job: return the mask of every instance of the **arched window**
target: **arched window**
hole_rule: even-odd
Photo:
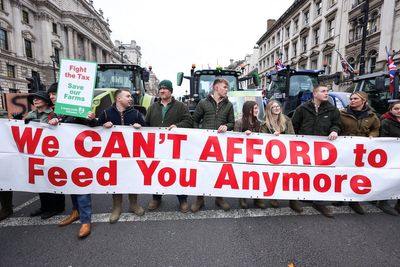
[[[376,64],[377,54],[376,50],[372,50],[368,53],[367,60],[367,70],[369,73],[373,73],[374,72],[376,68]]]
[[[368,34],[371,34],[377,32],[379,30],[379,26],[380,18],[379,11],[377,10],[373,10],[369,18],[368,25]]]

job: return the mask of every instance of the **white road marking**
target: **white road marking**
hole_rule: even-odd
[[[288,208],[280,208],[276,209],[270,208],[264,210],[258,209],[237,209],[226,212],[219,210],[208,210],[195,213],[190,212],[185,214],[178,211],[158,212],[147,212],[142,216],[137,216],[131,213],[122,213],[119,222],[134,222],[157,221],[195,220],[210,219],[236,219],[241,218],[264,217],[287,216],[308,216],[321,215],[311,207],[304,207],[304,212],[300,214],[296,213],[287,207]],[[64,218],[66,215],[59,215],[44,221],[38,217],[11,217],[1,222],[0,223],[0,228],[6,227],[21,226],[56,225],[60,219]],[[108,223],[109,219],[110,213],[92,214],[92,223]],[[361,216],[356,214],[347,206],[337,207],[330,206],[334,214],[334,215],[347,214],[353,213],[356,216]],[[363,207],[366,213],[378,213],[382,211],[377,208],[369,205]],[[367,214],[363,216],[368,216]]]
[[[22,209],[37,201],[38,199],[39,201],[39,196],[36,196],[26,202],[20,205],[15,208],[12,209],[14,210],[12,211],[17,212]]]

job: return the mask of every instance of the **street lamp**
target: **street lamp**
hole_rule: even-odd
[[[55,68],[56,61],[56,57],[53,55],[50,56],[53,66],[53,70],[54,82],[55,83],[57,82],[56,73],[56,66]]]
[[[123,63],[123,56],[125,52],[125,47],[121,44],[118,48],[118,53],[120,54],[121,58],[121,63]]]

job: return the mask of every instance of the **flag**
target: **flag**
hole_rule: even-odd
[[[275,69],[278,71],[285,69],[285,67],[280,58],[278,58],[275,62]]]
[[[389,74],[390,86],[390,93],[392,94],[394,91],[394,80],[396,73],[398,69],[398,67],[394,64],[392,55],[387,51],[388,70]]]
[[[349,74],[354,72],[353,68],[351,66],[343,57],[339,52],[337,49],[336,51],[338,54],[339,55],[342,68],[342,72],[344,73],[348,73]]]

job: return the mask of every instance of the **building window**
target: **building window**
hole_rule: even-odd
[[[298,30],[298,19],[294,20],[294,32],[297,32]]]
[[[305,10],[307,11],[304,11],[303,16],[304,14],[304,24],[305,26],[309,24],[310,17],[310,13],[309,10]]]
[[[263,53],[263,46],[261,46],[260,49],[260,55],[264,54]]]
[[[377,52],[374,50],[372,50],[372,51],[368,53],[368,69],[369,73],[373,73],[374,72],[376,68],[376,64]]]
[[[318,59],[312,59],[311,62],[311,69],[315,69],[314,70],[318,69]]]
[[[55,61],[59,66],[60,64],[60,49],[56,48],[54,48],[54,53]]]
[[[57,28],[57,24],[56,23],[52,23],[52,25],[53,33],[56,34],[58,33]]]
[[[329,54],[325,55],[325,60],[324,65],[326,65],[325,70],[325,74],[331,74],[332,58],[332,54]]]
[[[270,66],[270,59],[271,58],[267,57],[267,66]]]
[[[7,64],[7,77],[11,78],[15,78],[15,67],[12,65]]]
[[[327,39],[332,38],[330,37],[334,37],[335,31],[335,18],[330,18],[332,19],[328,20],[327,25]]]
[[[284,61],[288,61],[289,59],[289,48],[287,45],[284,49]]]
[[[362,17],[352,21],[349,28],[349,42],[353,42],[361,39],[362,37],[362,33],[363,29],[362,24],[363,26],[363,17]]]
[[[29,24],[29,13],[27,11],[23,10],[22,13],[22,18],[23,22],[26,22],[24,23]]]
[[[315,4],[316,16],[318,16],[322,15],[322,1],[316,1]]]
[[[0,29],[0,48],[6,50],[8,50],[8,42],[7,31],[6,31],[2,29]]]
[[[271,45],[271,43],[269,39],[267,43],[268,43],[268,49],[270,49]]]
[[[286,38],[289,39],[290,37],[290,25],[286,26],[285,30],[286,34]]]
[[[278,31],[277,36],[277,42],[279,42],[281,38],[280,31]]]
[[[33,58],[32,47],[32,42],[29,40],[25,39],[24,42],[25,40],[25,51],[26,57],[31,58]]]
[[[4,12],[4,1],[2,0],[0,0],[0,10],[3,10]]]
[[[320,30],[319,28],[315,29],[314,28],[313,35],[313,43],[314,45],[318,45],[319,44],[319,40]]]
[[[297,55],[297,42],[293,42],[293,57],[296,57]]]
[[[302,52],[306,52],[307,50],[307,44],[308,36],[303,36],[302,39]]]
[[[92,56],[91,60],[95,61],[96,63],[97,61],[97,50],[95,45],[93,43],[91,46],[91,52]]]
[[[271,43],[272,47],[275,46],[276,42],[275,41],[275,37],[273,37]]]
[[[377,32],[379,28],[379,17],[378,10],[377,12],[376,10],[371,13],[368,23],[368,34],[371,34]]]

